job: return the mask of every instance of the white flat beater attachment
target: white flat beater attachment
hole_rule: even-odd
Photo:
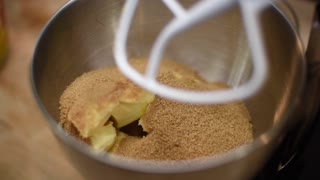
[[[125,76],[143,88],[153,93],[166,98],[182,102],[201,104],[219,104],[243,100],[255,94],[263,85],[267,76],[267,63],[264,44],[262,37],[262,33],[259,22],[259,14],[263,9],[272,3],[268,0],[201,0],[187,10],[182,7],[177,0],[162,0],[175,16],[163,29],[157,38],[151,50],[148,67],[145,75],[141,74],[131,67],[128,61],[126,50],[127,39],[133,17],[139,0],[126,0],[120,20],[117,35],[116,33],[114,52],[116,63],[118,67]],[[243,84],[236,87],[224,90],[214,91],[192,91],[170,87],[159,83],[156,79],[159,65],[167,45],[174,36],[226,10],[238,3],[239,3],[243,19],[253,64],[253,70],[251,78]]]

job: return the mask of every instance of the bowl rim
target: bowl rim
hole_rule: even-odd
[[[280,132],[286,127],[290,120],[290,116],[297,106],[302,94],[306,79],[306,59],[304,55],[304,50],[301,39],[293,25],[274,3],[272,5],[282,16],[286,21],[293,34],[296,39],[296,49],[301,56],[300,59],[302,62],[302,76],[299,89],[297,89],[297,96],[294,102],[282,115],[283,120],[278,123],[273,127],[266,131],[258,137],[254,138],[252,143],[241,146],[233,150],[223,153],[219,156],[205,157],[205,161],[202,161],[201,158],[197,159],[179,161],[175,163],[171,161],[158,163],[150,160],[138,160],[130,158],[123,158],[108,154],[109,153],[98,154],[94,152],[90,146],[78,140],[66,132],[62,128],[46,109],[37,91],[35,80],[35,61],[37,54],[39,48],[48,28],[50,27],[60,14],[66,11],[77,3],[84,0],[70,0],[54,14],[44,27],[41,32],[35,47],[30,66],[30,80],[32,92],[37,105],[45,119],[49,124],[51,130],[58,139],[74,150],[79,152],[91,159],[93,159],[104,164],[117,168],[144,173],[169,174],[178,173],[187,173],[206,170],[230,163],[234,161],[239,160],[258,150],[263,146],[269,144],[274,139],[279,136]]]

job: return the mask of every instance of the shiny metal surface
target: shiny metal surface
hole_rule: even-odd
[[[137,180],[142,178],[155,180],[162,179],[181,179],[185,180],[198,179],[246,179],[252,176],[261,167],[272,151],[281,140],[290,125],[295,123],[295,118],[289,118],[300,97],[301,90],[304,85],[305,67],[303,54],[300,42],[293,28],[276,8],[270,7],[261,14],[262,25],[265,30],[264,36],[269,60],[269,77],[266,84],[258,94],[246,102],[252,118],[255,139],[252,144],[240,148],[216,158],[209,158],[200,162],[195,161],[188,165],[183,163],[169,164],[130,160],[107,156],[109,155],[98,156],[91,152],[87,146],[66,135],[56,123],[59,117],[59,97],[68,84],[81,74],[88,71],[106,66],[114,65],[112,50],[117,21],[123,2],[116,0],[76,0],[69,3],[50,21],[41,36],[34,54],[32,69],[32,81],[35,97],[53,131],[70,156],[75,166],[89,179],[126,179]],[[238,9],[236,6],[232,10],[181,35],[171,43],[165,56],[184,64],[189,65],[210,81],[223,81],[231,85],[240,84],[250,76],[251,69],[246,42]],[[155,38],[161,28],[172,15],[160,1],[152,1],[144,0],[140,5],[134,19],[134,24],[130,33],[128,46],[130,57],[146,57]],[[186,7],[193,1],[183,1]]]

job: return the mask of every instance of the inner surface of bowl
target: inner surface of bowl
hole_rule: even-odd
[[[114,66],[113,48],[114,38],[117,31],[117,24],[124,1],[114,0],[78,0],[69,4],[52,19],[42,34],[35,52],[33,64],[33,77],[35,90],[40,102],[51,117],[58,122],[59,116],[59,98],[66,87],[76,78],[85,72],[108,66]],[[245,34],[243,30],[241,15],[237,6],[226,12],[179,35],[171,42],[164,57],[189,66],[210,82],[221,81],[236,87],[250,77],[251,71],[250,57]],[[280,124],[287,123],[286,118],[300,91],[303,79],[303,63],[299,45],[296,35],[287,21],[274,7],[270,6],[261,13],[261,24],[264,29],[264,37],[267,49],[269,69],[268,79],[262,90],[253,97],[245,101],[252,118],[254,136],[258,142],[261,136]],[[155,39],[163,27],[173,16],[161,1],[154,1],[144,0],[139,3],[130,32],[127,47],[130,58],[141,57],[148,57],[150,50]],[[187,7],[195,1],[181,1]],[[274,132],[278,136],[282,132]]]

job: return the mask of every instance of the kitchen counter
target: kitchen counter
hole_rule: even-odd
[[[34,7],[31,3],[22,5],[25,0],[6,0],[6,7],[7,26],[9,34],[9,38],[10,52],[6,64],[0,71],[0,175],[0,179],[5,180],[16,180],[20,179],[29,180],[73,179],[82,180],[80,173],[76,171],[70,163],[55,139],[41,113],[37,107],[31,92],[29,76],[29,70],[32,54],[39,34],[45,22],[66,0],[59,0],[55,1],[49,0],[32,0]],[[310,27],[311,19],[313,12],[313,3],[304,1],[290,0],[300,19],[300,30],[304,43],[307,44],[308,34]],[[50,1],[50,7],[47,8],[37,3]],[[37,11],[42,11],[37,14]]]
[[[6,8],[7,26],[9,34],[9,38],[10,52],[6,64],[0,71],[0,173],[0,180],[41,180],[74,179],[81,180],[83,179],[77,171],[71,166],[61,148],[50,131],[45,120],[36,105],[31,92],[29,76],[29,70],[32,54],[39,34],[45,22],[51,15],[61,4],[62,0],[53,7],[48,8],[42,12],[32,12],[32,8],[30,4],[26,6],[19,0],[9,0],[5,2]]]

